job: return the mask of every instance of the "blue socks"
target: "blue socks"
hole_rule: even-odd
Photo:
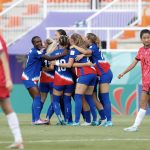
[[[83,111],[85,119],[85,122],[90,123],[91,121],[91,115],[90,110],[88,111]]]
[[[97,116],[96,107],[92,97],[92,95],[85,95],[85,98],[90,107],[91,113],[93,117],[93,121],[97,121]]]
[[[70,120],[71,118],[71,114],[72,116],[71,111],[71,96],[66,96],[65,94],[63,97],[64,103],[65,113],[64,117],[65,115],[65,122],[70,122],[69,118]]]
[[[52,101],[47,111],[46,119],[47,118],[49,121],[54,113],[53,103]]]
[[[111,104],[109,96],[109,93],[99,93],[99,98],[104,108],[104,111],[107,118],[107,121],[111,121]]]
[[[82,95],[80,94],[75,94],[74,98],[75,100],[75,121],[77,124],[80,120],[80,115],[82,108]]]
[[[35,116],[33,103],[32,101],[32,122],[35,122]]]
[[[105,120],[106,118],[104,109],[100,110],[98,110],[99,114],[101,118],[101,120]]]
[[[43,107],[43,102],[41,102],[41,97],[40,96],[36,96],[33,101],[32,107],[33,111],[32,112],[32,116],[33,120],[37,121],[38,120],[40,119],[40,114]]]
[[[56,114],[59,121],[60,122],[62,122],[61,112],[60,107],[60,98],[62,97],[55,95],[53,95],[53,106],[55,113]]]

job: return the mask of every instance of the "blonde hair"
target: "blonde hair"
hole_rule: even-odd
[[[74,41],[74,44],[85,49],[87,49],[86,44],[86,42],[85,42],[80,34],[75,33],[73,34],[72,34],[70,38]]]
[[[101,47],[101,42],[99,38],[99,37],[92,33],[87,33],[87,37],[91,42],[96,44],[100,49]]]

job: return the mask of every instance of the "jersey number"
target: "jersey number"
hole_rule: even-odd
[[[58,67],[58,72],[62,71],[66,71],[66,68],[62,67]],[[62,59],[58,62],[62,63],[66,63],[65,59]]]

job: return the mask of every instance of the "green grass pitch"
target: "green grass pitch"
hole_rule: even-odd
[[[85,127],[57,126],[55,125],[56,121],[55,119],[52,119],[51,125],[36,126],[32,126],[30,121],[32,117],[29,115],[18,115],[21,123],[21,127],[25,143],[25,150],[150,150],[150,125],[149,116],[145,117],[143,122],[139,131],[132,133],[128,133],[123,131],[122,129],[132,124],[134,120],[134,117],[120,116],[113,116],[113,120],[114,126],[112,127],[96,127],[88,126],[90,127]],[[9,129],[7,123],[5,116],[1,114],[0,117],[0,150],[5,150],[8,145],[12,143],[13,139]]]

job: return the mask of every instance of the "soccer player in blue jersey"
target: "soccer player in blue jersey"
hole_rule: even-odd
[[[92,95],[96,79],[96,73],[95,68],[87,66],[82,66],[84,67],[76,67],[75,70],[76,75],[78,76],[75,91],[75,97],[74,95],[75,101],[75,123],[74,121],[73,125],[76,126],[80,125],[80,115],[82,108],[82,97],[85,96],[85,98],[88,103],[90,107],[91,112],[93,116],[93,123],[94,121],[96,125],[97,116],[96,109],[94,102],[92,98]],[[72,68],[74,62],[76,62],[76,60],[75,59],[77,55],[81,54],[80,52],[75,49],[71,49],[70,52],[70,57],[68,63],[63,63],[57,62],[56,65],[60,67]],[[74,44],[85,48],[85,43],[81,36],[81,35],[74,33],[76,34],[71,35],[70,42],[70,44]],[[90,60],[88,58],[84,58],[80,60],[79,63],[86,63]]]
[[[43,105],[42,100],[41,102],[41,97],[39,89],[37,83],[40,77],[41,70],[42,66],[42,59],[51,61],[63,56],[66,55],[66,51],[63,53],[59,55],[50,57],[47,55],[44,54],[46,53],[45,48],[43,51],[43,46],[41,38],[37,36],[36,36],[32,38],[32,40],[33,48],[30,50],[27,61],[27,64],[23,72],[22,77],[23,83],[28,90],[29,93],[33,100],[32,107],[32,122],[35,124],[44,124],[47,122],[40,120],[40,115]],[[46,42],[45,45],[46,49],[48,46],[48,45]]]
[[[71,97],[72,93],[74,90],[74,83],[71,70],[70,68],[65,68],[57,66],[55,68],[54,82],[53,89],[53,104],[55,112],[61,125],[64,125],[64,122],[61,116],[60,106],[59,105],[61,97],[63,96],[64,105],[65,111],[65,122],[68,123],[69,123],[69,119],[71,115]],[[55,50],[53,54],[53,55],[57,55],[63,53],[63,52],[66,48],[67,50],[69,45],[69,40],[67,36],[63,36],[62,34],[59,39],[59,49]],[[67,55],[62,57],[58,60],[57,61],[61,63],[67,63],[69,58],[69,52]]]
[[[109,96],[109,84],[111,83],[113,76],[113,75],[110,69],[110,64],[107,62],[105,60],[103,56],[101,51],[99,49],[100,40],[99,39],[96,35],[92,33],[88,33],[86,36],[86,41],[88,44],[89,45],[88,50],[83,48],[76,45],[74,45],[74,49],[75,48],[85,55],[91,55],[92,60],[92,64],[93,62],[94,64],[95,69],[96,67],[97,75],[100,76],[99,81],[99,97],[104,108],[105,114],[100,108],[99,112],[101,116],[103,116],[104,121],[103,121],[101,125],[108,126],[112,126],[111,113],[111,102]],[[104,118],[105,118],[104,114],[106,115],[107,121],[107,123]]]

